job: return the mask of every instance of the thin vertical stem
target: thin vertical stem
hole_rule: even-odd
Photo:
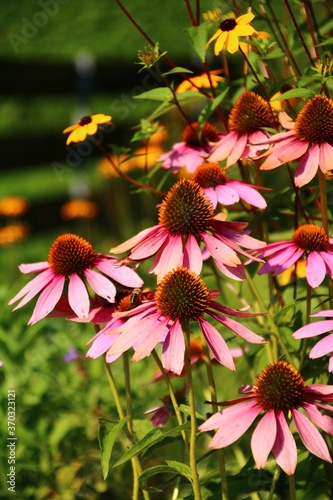
[[[192,375],[192,369],[190,357],[190,335],[189,322],[185,320],[182,325],[185,342],[185,365],[188,388],[188,396],[190,411],[191,428],[190,435],[190,442],[189,459],[192,475],[192,485],[195,500],[200,500],[202,499],[201,495],[198,472],[197,473],[196,454],[196,417],[193,382]]]

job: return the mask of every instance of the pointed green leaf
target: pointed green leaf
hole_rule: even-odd
[[[124,463],[129,460],[134,456],[140,453],[159,442],[163,441],[165,438],[180,432],[181,430],[189,428],[190,424],[188,421],[184,424],[176,427],[166,432],[162,432],[161,428],[155,428],[147,434],[129,450],[112,466],[116,467]]]
[[[158,492],[163,490],[153,487],[148,487],[147,482],[150,477],[157,474],[164,473],[169,473],[180,474],[187,478],[190,481],[192,481],[192,476],[190,467],[188,465],[175,461],[166,461],[168,465],[163,465],[157,466],[147,469],[140,475],[139,480],[140,487],[148,491],[154,492],[154,491]]]
[[[105,419],[99,419],[99,431],[98,436],[99,444],[101,452],[101,464],[103,475],[104,480],[107,478],[109,470],[109,465],[113,447],[116,439],[122,429],[128,420],[128,416],[121,421],[116,423]]]
[[[274,98],[271,102],[293,98],[297,97],[298,98],[310,98],[314,96],[315,92],[309,89],[303,88],[297,88],[285,92],[279,96]]]
[[[207,23],[203,23],[198,26],[193,26],[185,29],[185,33],[186,33],[189,39],[191,45],[193,49],[202,61],[205,61],[206,55],[206,45],[208,40],[207,33]]]
[[[176,67],[167,72],[163,73],[163,77],[164,76],[177,73],[189,73],[193,74],[193,71],[190,70],[186,68],[180,67]]]
[[[220,104],[223,100],[227,94],[229,89],[227,87],[224,91],[213,100],[208,103],[203,109],[200,114],[198,118],[199,129],[200,131],[202,127],[214,111]]]
[[[193,91],[188,91],[183,93],[177,94],[177,99],[181,105],[185,105],[190,104],[194,102],[198,102],[207,100],[207,98],[199,92]],[[176,109],[176,105],[173,102],[167,101],[160,104],[156,110],[152,112],[152,113],[148,118],[148,120],[154,120],[167,113],[172,110]]]
[[[165,87],[157,87],[159,88],[154,88],[152,89],[137,95],[133,96],[134,99],[144,99],[160,101],[171,101],[173,97],[172,91],[169,88]]]

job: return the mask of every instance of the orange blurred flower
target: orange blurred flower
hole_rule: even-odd
[[[211,88],[210,80],[206,72],[199,75],[192,77],[187,80],[182,81],[179,85],[176,90],[177,93],[183,93],[190,90],[194,91],[198,91],[198,88]],[[216,88],[220,82],[224,80],[224,78],[218,75],[223,71],[220,69],[216,70],[213,70],[209,73],[211,80],[213,88]]]
[[[22,197],[18,196],[8,196],[0,199],[0,216],[5,217],[15,217],[19,216],[23,214],[27,211],[28,206],[28,202]]]
[[[95,218],[97,214],[99,209],[97,204],[91,201],[83,199],[75,199],[67,202],[62,205],[60,212],[62,219],[69,220],[77,218],[89,218],[87,219]]]
[[[29,233],[29,228],[27,224],[19,223],[14,223],[4,227],[0,228],[0,246],[3,247],[19,242],[26,238]]]

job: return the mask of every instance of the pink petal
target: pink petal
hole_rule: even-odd
[[[25,274],[34,272],[38,272],[43,271],[49,268],[50,268],[49,263],[44,261],[42,262],[27,264],[22,264],[18,266],[20,271]]]
[[[282,411],[279,411],[276,417],[277,427],[277,433],[275,442],[272,451],[277,463],[282,469],[285,473],[289,475],[293,475],[295,471],[297,463],[297,451],[296,444]]]
[[[109,252],[117,254],[119,253],[123,253],[131,249],[140,243],[148,237],[155,234],[158,230],[160,226],[158,225],[148,228],[138,233],[138,234],[121,244],[116,247],[111,248]]]
[[[202,267],[202,262],[203,260],[201,251],[198,243],[195,237],[190,234],[186,243],[184,251],[183,260],[183,266],[186,267],[194,272],[199,275],[201,271]]]
[[[293,333],[293,338],[298,339],[308,338],[311,337],[325,333],[328,331],[333,329],[333,320],[328,320],[324,321],[319,321],[315,323],[311,323],[302,327]]]
[[[125,265],[123,265],[115,259],[102,257],[99,261],[95,266],[99,270],[119,283],[125,286],[133,288],[141,287],[143,285],[143,281],[133,269]]]
[[[149,270],[149,274],[153,272],[158,276],[158,282],[170,271],[180,265],[183,252],[183,246],[181,236],[176,235],[176,236],[171,235],[167,236],[166,240],[163,245],[158,252],[152,265]]]
[[[303,443],[308,450],[313,454],[317,456],[322,459],[332,463],[327,446],[324,439],[320,433],[314,425],[303,415],[297,410],[293,409],[292,413],[297,430]]]
[[[115,302],[116,289],[113,283],[107,278],[105,276],[90,269],[85,269],[84,274],[89,284],[95,292],[99,296],[104,298],[110,302]]]
[[[295,173],[295,184],[297,187],[301,187],[305,185],[311,181],[315,176],[317,172],[318,168],[319,160],[319,145],[315,144],[305,153],[300,161]]]
[[[276,430],[277,426],[276,421],[275,414],[274,410],[269,410],[261,419],[257,426],[252,435],[251,442],[251,446],[252,452],[256,465],[258,469],[262,469],[265,465],[267,461],[270,452],[274,444],[276,437]]]
[[[327,251],[318,251],[319,254],[325,263],[326,267],[326,269],[330,277],[333,278],[333,258],[331,254]]]
[[[235,181],[231,181],[227,184],[233,186],[239,195],[239,197],[245,201],[253,206],[263,209],[267,207],[267,203],[261,194],[256,191],[253,187],[247,185],[247,184]]]
[[[59,300],[62,294],[63,289],[65,281],[65,276],[55,276],[51,282],[46,286],[40,295],[36,303],[36,305],[32,315],[27,325],[31,325],[44,318],[52,311]]]
[[[321,284],[325,277],[326,273],[326,267],[324,262],[318,252],[312,251],[308,254],[306,261],[306,277],[307,281],[312,288],[316,288]]]
[[[309,404],[308,405],[304,405],[304,409],[310,417],[315,423],[315,424],[326,432],[331,435],[333,435],[333,418],[328,416],[321,413],[315,405]]]
[[[8,304],[11,305],[15,302],[21,298],[26,295],[26,297],[12,310],[15,310],[23,306],[42,290],[50,281],[52,281],[55,276],[54,272],[49,268],[42,272],[23,287],[18,294],[13,297]]]
[[[271,255],[272,254],[277,253],[281,250],[283,250],[289,247],[295,247],[294,243],[289,241],[280,241],[282,242],[277,242],[268,244],[267,246],[259,250],[258,251],[258,255],[261,257],[266,257]]]
[[[219,421],[220,423],[220,427],[210,443],[209,447],[214,449],[226,447],[234,442],[244,434],[259,414],[261,410],[261,408],[257,406],[256,402],[250,402],[244,403],[222,410]],[[205,430],[202,425],[199,430]]]
[[[184,335],[179,321],[175,321],[173,325],[171,326],[168,334],[163,344],[162,358],[162,362],[165,369],[174,373],[178,375],[182,372],[184,365],[185,343],[184,339]]]
[[[208,346],[212,352],[217,361],[231,370],[234,371],[235,367],[233,359],[229,349],[226,343],[220,333],[208,322],[202,318],[198,318],[198,322],[204,337],[206,341]]]
[[[216,313],[209,312],[210,315],[216,319],[222,324],[241,337],[245,340],[251,343],[259,344],[266,343],[266,340],[262,337],[256,334],[247,328],[243,325],[232,319],[220,315]]]
[[[306,393],[308,393],[312,398],[315,397],[317,398],[318,393],[319,394],[323,396],[329,396],[333,395],[333,385],[321,384],[308,384],[306,388]]]
[[[217,144],[209,156],[209,162],[214,162],[223,160],[229,156],[235,145],[238,137],[238,132],[230,132],[225,135]]]
[[[312,317],[333,317],[333,310],[323,310],[316,313],[309,315]]]
[[[214,209],[215,208],[216,208],[218,200],[217,195],[217,193],[214,188],[210,187],[206,187],[205,189],[204,187],[204,193],[209,199]]]
[[[327,172],[328,171],[332,169],[333,161],[333,148],[329,143],[325,142],[320,145],[319,161],[319,165],[323,173],[326,174]]]
[[[232,205],[238,202],[240,198],[235,188],[233,188],[231,184],[230,186],[229,180],[225,185],[220,185],[216,186],[215,190],[219,203],[226,205]]]
[[[86,354],[86,357],[90,357],[94,359],[102,355],[110,349],[110,348],[118,337],[118,335],[112,335],[100,334],[100,331],[99,334]]]
[[[135,353],[132,358],[132,361],[139,361],[145,357],[149,356],[160,340],[164,331],[165,330],[169,320],[168,318],[163,318],[161,321],[159,317],[155,322],[150,328],[145,337],[140,339],[137,347],[134,343]]]
[[[70,276],[69,280],[68,293],[68,299],[70,306],[75,313],[80,318],[87,318],[89,314],[89,309],[90,305],[89,296],[85,285],[81,279],[78,275],[74,273]]]
[[[225,265],[218,261],[215,261],[216,266],[220,269],[223,274],[228,277],[235,280],[241,281],[245,279],[245,273],[243,265],[241,264],[237,266],[230,267]]]
[[[224,243],[215,237],[211,235],[204,233],[199,234],[202,238],[210,254],[214,260],[222,262],[222,263],[232,267],[242,263],[241,262],[234,251],[228,246]]]
[[[130,258],[134,260],[142,260],[147,258],[151,256],[157,252],[164,244],[168,237],[168,232],[165,230],[159,227],[159,229],[154,231],[150,235],[145,238],[134,248],[130,254]]]
[[[309,354],[310,359],[316,359],[332,352],[333,352],[333,332],[329,335],[317,342],[315,346],[312,349]]]
[[[227,159],[226,168],[227,168],[234,164],[244,155],[244,151],[246,146],[248,137],[247,134],[242,134],[244,135],[239,135],[234,147],[231,152]]]

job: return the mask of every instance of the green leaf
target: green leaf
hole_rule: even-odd
[[[192,481],[192,475],[190,467],[187,465],[176,461],[168,460],[167,465],[163,465],[157,466],[147,469],[140,475],[139,480],[140,487],[148,491],[155,492],[159,492],[164,490],[153,487],[148,487],[147,482],[150,477],[157,474],[164,473],[171,473],[180,474],[185,477],[190,481]]]
[[[315,92],[309,89],[301,88],[297,88],[285,92],[279,96],[274,98],[271,102],[293,98],[297,97],[302,98],[310,98],[314,96]]]
[[[162,101],[170,101],[174,98],[173,97],[172,91],[168,88],[164,87],[158,87],[160,88],[155,88],[142,93],[143,94],[136,95],[132,97],[135,99],[144,99]]]
[[[99,444],[101,452],[101,464],[103,475],[104,481],[107,477],[109,472],[109,465],[113,447],[116,439],[122,429],[128,420],[128,416],[121,421],[116,423],[105,419],[99,419],[99,431],[98,436]]]
[[[206,46],[208,38],[207,35],[207,23],[203,23],[198,26],[193,26],[185,29],[185,33],[186,33],[189,39],[191,45],[193,49],[202,61],[205,61],[206,55]]]
[[[171,70],[167,72],[163,73],[163,77],[164,76],[177,73],[189,73],[193,74],[193,71],[190,70],[182,67],[176,67]]]
[[[178,434],[181,430],[189,428],[190,424],[188,421],[184,424],[176,427],[166,432],[162,432],[160,428],[155,428],[147,434],[129,450],[112,466],[116,467],[124,463],[129,460],[134,456],[140,453],[159,442],[163,441],[165,438],[170,436],[176,433]]]
[[[208,103],[203,109],[200,114],[198,118],[199,129],[200,131],[202,127],[214,111],[220,104],[223,100],[227,94],[229,89],[227,87],[224,91],[213,100]]]
[[[188,91],[183,93],[177,94],[177,98],[180,104],[183,105],[190,104],[194,102],[198,102],[203,101],[208,99],[199,92],[193,91]],[[176,105],[170,101],[166,101],[159,105],[148,118],[148,120],[154,120],[167,113],[175,109],[176,109]]]

